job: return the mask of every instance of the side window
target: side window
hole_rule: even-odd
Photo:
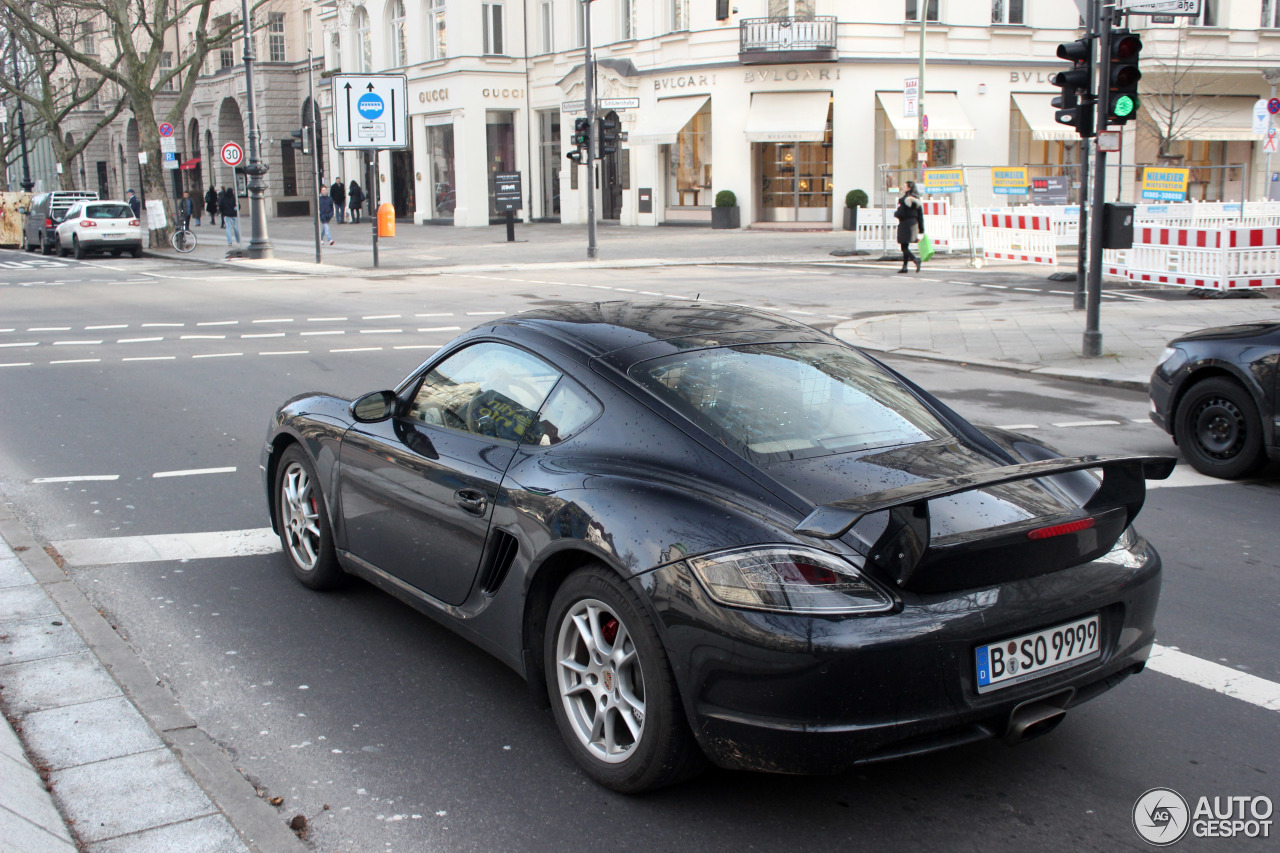
[[[559,371],[540,359],[508,345],[493,343],[481,343],[466,348],[448,357],[425,375],[410,404],[408,417],[424,423],[511,441],[525,440],[547,395],[560,377]]]
[[[63,216],[63,221],[74,219],[80,213],[81,207],[79,204],[71,206]]]
[[[596,419],[602,410],[599,404],[575,382],[566,378],[560,381],[539,412],[536,430],[529,435],[529,442],[543,446],[554,445],[569,438]]]

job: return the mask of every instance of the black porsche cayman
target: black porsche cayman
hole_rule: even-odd
[[[271,518],[297,579],[318,590],[356,574],[448,625],[516,669],[550,705],[569,750],[594,779],[618,791],[637,792],[685,779],[705,764],[783,772],[823,772],[993,736],[1013,742],[1051,730],[1068,708],[1098,695],[1142,668],[1152,645],[1161,571],[1159,556],[1130,526],[1145,497],[1145,479],[1168,477],[1174,460],[1161,457],[1062,457],[1023,436],[970,424],[907,379],[825,333],[783,317],[735,306],[659,301],[595,303],[536,310],[478,326],[449,344],[394,388],[349,400],[323,394],[300,395],[280,407],[272,422],[263,455]]]

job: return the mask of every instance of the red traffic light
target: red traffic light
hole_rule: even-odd
[[[1135,61],[1142,50],[1143,45],[1140,36],[1130,33],[1119,37],[1112,42],[1112,59],[1123,61]]]

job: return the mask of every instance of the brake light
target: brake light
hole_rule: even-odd
[[[78,223],[83,227],[96,227],[97,224],[96,221],[85,219]]]
[[[140,226],[140,221],[135,219],[129,221],[128,225],[132,227],[136,227]]]
[[[1092,528],[1095,524],[1095,519],[1091,517],[1075,521],[1034,529],[1028,532],[1027,537],[1032,540],[1040,540],[1073,533]]]
[[[54,226],[53,220],[50,218],[46,218],[45,223],[45,229],[53,228]]]

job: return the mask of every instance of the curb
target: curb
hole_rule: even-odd
[[[165,685],[151,673],[139,657],[50,556],[8,506],[0,505],[0,536],[84,641],[95,658],[120,687],[125,695],[251,850],[260,853],[300,853],[309,849],[285,824],[280,814],[258,795],[257,789],[236,768],[227,754],[197,726]]]

